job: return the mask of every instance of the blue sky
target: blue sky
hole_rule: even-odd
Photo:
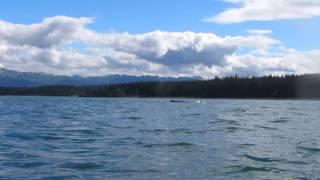
[[[274,37],[281,40],[286,46],[305,50],[310,49],[318,48],[320,43],[316,37],[320,32],[320,18],[305,19],[299,20],[286,20],[267,22],[247,22],[239,24],[222,24],[203,22],[203,18],[217,14],[224,10],[234,6],[220,0],[182,0],[113,0],[57,0],[53,1],[29,0],[27,1],[13,0],[1,2],[0,11],[0,16],[2,20],[6,20],[12,22],[25,24],[38,22],[47,17],[60,15],[78,17],[84,16],[96,18],[96,22],[90,26],[95,30],[104,32],[113,30],[122,32],[139,33],[147,32],[156,30],[171,31],[179,31],[212,32],[221,36],[232,35],[238,35],[245,34],[247,29],[272,29]]]
[[[120,33],[126,32],[133,36],[157,31],[166,32],[184,32],[189,31],[195,33],[210,33],[222,38],[227,36],[236,37],[251,38],[247,30],[267,30],[273,32],[266,34],[255,34],[281,42],[279,43],[273,43],[272,48],[268,49],[268,58],[273,58],[278,55],[278,59],[284,59],[283,53],[281,57],[277,54],[271,54],[279,51],[283,51],[283,47],[289,52],[292,48],[295,52],[295,57],[298,57],[300,52],[303,53],[320,49],[317,36],[320,32],[320,13],[317,13],[320,7],[320,3],[315,0],[297,0],[293,3],[289,0],[278,0],[284,7],[279,7],[271,5],[260,12],[255,10],[265,6],[264,2],[275,2],[272,0],[255,0],[251,1],[245,0],[178,0],[174,1],[170,0],[67,0],[57,0],[53,1],[37,0],[19,1],[21,0],[0,1],[0,20],[6,23],[16,24],[23,24],[31,28],[32,24],[40,24],[47,18],[59,16],[74,18],[86,17],[91,18],[93,22],[85,23],[84,27],[88,30],[93,31],[97,34],[109,34],[113,32]],[[255,50],[261,52],[260,48],[249,46],[248,52],[243,50],[248,48],[245,44],[240,44],[234,55],[246,55],[246,63],[248,63],[248,57],[253,55]],[[86,40],[76,40],[72,43],[64,44],[65,47],[79,47],[79,43],[84,48],[101,48],[101,43],[90,43]],[[143,56],[136,52],[124,51],[120,52],[131,53],[139,59],[149,60],[147,56]],[[19,67],[0,59],[0,63],[16,69],[21,69]],[[188,67],[189,69],[177,74],[183,74],[192,69],[198,68],[204,63],[200,62],[198,66]],[[55,72],[52,67],[39,69],[39,71],[44,71]],[[125,48],[115,48],[109,43],[108,48],[112,47],[116,52]],[[49,50],[61,50],[56,45]],[[171,71],[180,71],[181,67],[175,67]],[[296,72],[292,69],[298,65],[288,64],[292,66],[290,72]],[[6,43],[13,45],[9,40],[5,39]],[[259,54],[257,59],[266,57]],[[212,66],[203,68],[209,68],[213,72]],[[295,15],[301,13],[301,17]],[[285,62],[290,62],[287,58]],[[283,63],[279,60],[278,64]],[[242,63],[238,61],[238,65]],[[286,9],[286,6],[291,7]],[[232,12],[227,12],[231,9]],[[157,42],[161,40],[156,39]]]

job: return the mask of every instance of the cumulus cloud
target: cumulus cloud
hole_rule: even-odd
[[[275,75],[296,74],[319,73],[320,65],[320,50],[304,51],[299,51],[291,49],[282,49],[281,51],[276,53],[266,52],[262,53],[254,51],[243,54],[234,54],[227,57],[227,62],[228,62],[226,66],[210,66],[212,67],[201,65],[193,66],[191,72],[206,78],[211,78],[215,76],[225,76],[232,75],[253,76]]]
[[[235,3],[240,5],[240,7],[231,8],[226,10],[215,16],[204,19],[209,22],[224,23],[239,23],[247,21],[265,21],[287,19],[294,19],[311,18],[315,17],[320,16],[320,0],[225,0],[225,2],[231,3]]]
[[[236,50],[236,46],[232,44],[228,44],[224,43],[225,39],[209,33],[205,34],[204,33],[184,32],[183,33],[177,32],[169,33],[171,32],[165,32],[157,31],[144,34],[130,35],[132,34],[118,34],[114,40],[108,43],[117,51],[121,51],[136,55],[137,57],[151,61],[160,64],[168,66],[176,66],[190,64],[203,64],[208,65],[225,63],[225,56],[234,53]]]
[[[27,25],[8,23],[10,22],[0,21],[0,40],[11,44],[18,45],[26,45],[33,46],[41,48],[48,48],[60,45],[69,41],[76,39],[84,30],[84,25],[91,23],[92,19],[84,17],[82,18],[74,18],[62,16],[53,17],[44,19],[42,23],[36,24]]]
[[[180,32],[172,32],[156,31],[138,34],[122,33],[99,33],[86,26],[94,21],[90,18],[76,18],[59,16],[44,19],[41,23],[26,25],[0,21],[0,64],[8,68],[23,71],[32,71],[71,75],[81,75],[85,76],[92,75],[120,74],[143,75],[180,76],[201,76],[206,77],[221,76],[233,74],[259,75],[266,74],[301,73],[316,72],[320,69],[319,64],[320,54],[318,50],[303,52],[282,47],[281,42],[268,36],[269,30],[250,30],[248,36],[229,36],[223,37],[210,33]]]
[[[232,68],[232,72],[236,74],[249,75],[273,75],[294,74],[319,73],[320,63],[319,59],[320,55],[320,51],[318,50],[306,51],[302,52],[290,49],[284,49],[276,54],[270,53],[260,54],[250,53],[243,55],[234,55],[229,57],[230,64],[233,64]]]
[[[129,53],[146,60],[163,65],[170,66],[194,64],[215,65],[223,65],[225,62],[225,56],[235,53],[239,48],[243,47],[259,49],[267,49],[272,46],[280,43],[279,41],[262,35],[243,36],[221,37],[211,33],[178,32],[170,32],[157,31],[141,34],[130,34],[126,33],[110,34],[104,34],[104,38],[100,35],[101,39],[95,43],[109,46],[118,51]],[[100,42],[102,38],[104,41]]]

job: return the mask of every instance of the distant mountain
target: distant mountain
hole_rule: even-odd
[[[141,76],[119,75],[93,76],[89,77],[73,76],[61,76],[43,73],[27,72],[20,72],[4,68],[0,68],[0,87],[30,87],[45,86],[62,85],[85,86],[103,85],[118,84],[130,83],[139,82],[144,82],[159,81],[163,82],[178,81],[182,81],[201,80],[201,77],[177,77],[179,78],[171,77],[149,76]]]
[[[244,77],[234,76],[222,78],[217,78],[210,80],[189,81],[169,82],[149,82],[111,85],[99,86],[67,86],[23,87],[0,87],[0,96],[6,96],[10,95],[19,96],[67,96],[90,97],[169,97],[184,98],[188,97],[193,98],[244,98],[289,99],[295,98],[304,99],[320,99],[320,74],[312,74],[310,75],[297,75],[275,76],[253,77]],[[183,103],[181,100],[172,100],[171,103]]]

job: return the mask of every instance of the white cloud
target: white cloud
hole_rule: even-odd
[[[86,26],[93,21],[89,18],[74,18],[61,16],[48,18],[39,24],[23,25],[0,21],[0,64],[8,68],[23,71],[31,71],[73,75],[94,75],[119,74],[177,76],[186,75],[190,76],[199,75],[205,77],[221,76],[232,74],[260,75],[264,74],[301,73],[318,72],[320,68],[320,50],[301,52],[281,47],[281,42],[266,35],[266,30],[251,30],[251,34],[244,36],[231,36],[223,37],[210,33],[180,32],[172,32],[156,31],[138,34],[122,33],[98,33]],[[82,46],[77,49],[79,42]]]
[[[246,31],[248,32],[246,33],[252,34],[263,35],[272,34],[272,30],[262,29],[251,29]]]
[[[225,62],[225,56],[235,53],[239,48],[243,47],[259,49],[267,49],[276,44],[279,44],[280,42],[272,38],[261,35],[244,36],[220,37],[211,33],[178,32],[171,32],[156,31],[142,34],[117,33],[100,35],[96,42],[90,41],[92,43],[109,46],[115,50],[132,54],[139,58],[147,60],[156,63],[168,66],[196,64],[213,65],[223,65]]]
[[[231,8],[226,10],[219,14],[213,17],[206,18],[205,20],[209,22],[224,23],[239,23],[247,21],[265,21],[287,19],[293,19],[310,18],[320,16],[320,0],[225,0],[225,2],[236,3],[240,4],[240,7]]]
[[[236,52],[236,46],[224,43],[225,39],[209,33],[205,34],[204,33],[182,32],[184,33],[176,32],[166,32],[157,31],[149,33],[133,35],[131,34],[118,34],[113,41],[108,44],[118,51],[121,51],[136,55],[137,57],[151,61],[155,63],[171,66],[190,64],[204,64],[208,65],[215,64],[223,64],[225,61],[224,56]]]
[[[283,49],[279,52],[275,53],[270,52],[261,54],[254,52],[250,52],[246,54],[242,55],[233,55],[227,58],[231,65],[232,63],[232,72],[236,74],[251,75],[271,75],[294,74],[319,73],[320,63],[320,50],[304,51],[298,51],[290,49]]]
[[[80,18],[74,18],[62,16],[55,16],[57,17],[46,18],[39,24],[24,25],[20,24],[13,24],[8,22],[0,21],[0,40],[11,44],[20,45],[24,45],[35,46],[41,48],[49,48],[53,46],[57,46],[66,43],[75,39],[79,38],[80,34],[84,31],[84,26],[92,22],[92,19],[84,17]]]
[[[243,2],[245,0],[224,0],[225,2],[234,3],[236,4],[237,3]]]

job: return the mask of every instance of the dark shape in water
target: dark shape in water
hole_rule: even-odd
[[[170,100],[171,103],[186,103],[186,101],[180,100]]]

